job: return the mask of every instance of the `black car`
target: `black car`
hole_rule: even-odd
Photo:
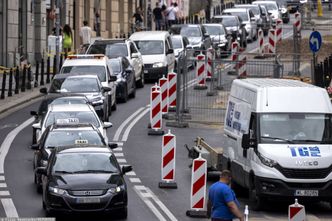
[[[136,96],[136,92],[135,75],[133,68],[130,64],[129,60],[125,57],[117,57],[119,58],[114,58],[109,60],[110,63],[114,74],[117,76],[116,87],[116,97],[117,99],[122,101],[123,102],[127,102],[129,96],[130,97],[134,98]]]
[[[116,212],[122,218],[127,218],[127,205],[128,203],[127,188],[123,175],[132,170],[131,166],[120,166],[111,150],[107,148],[89,147],[75,147],[71,148],[65,147],[57,147],[52,150],[47,167],[38,167],[35,171],[43,176],[42,178],[43,198],[42,196],[43,207],[47,215],[52,215],[55,213],[71,213],[96,212]]]
[[[31,149],[35,150],[34,153],[33,168],[41,167],[46,165],[52,149],[59,146],[87,146],[89,147],[94,146],[103,147],[107,147],[105,140],[102,135],[96,127],[91,124],[84,124],[66,124],[60,125],[54,124],[46,128],[45,132],[42,135],[39,143],[31,146]],[[34,181],[37,187],[37,191],[40,192],[41,190],[41,177],[35,173],[34,177]],[[112,149],[118,146],[115,144],[109,143],[108,146]]]
[[[79,96],[75,95],[67,94],[67,96],[59,94],[49,94],[44,97],[44,98],[41,102],[37,111],[30,111],[30,114],[35,117],[34,122],[35,123],[41,122],[47,112],[49,104],[80,104],[89,103],[88,99],[84,96]],[[37,140],[36,135],[36,129],[32,127],[33,128],[32,139],[32,144],[36,144]]]

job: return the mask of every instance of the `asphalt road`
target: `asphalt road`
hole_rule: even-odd
[[[187,144],[190,146],[194,144],[194,139],[198,136],[204,137],[207,142],[213,146],[222,146],[224,139],[220,128],[192,124],[186,129],[162,127],[167,132],[169,128],[177,137],[176,166],[176,175],[177,189],[160,189],[158,185],[161,175],[161,136],[148,136],[148,109],[150,85],[138,90],[135,99],[131,99],[127,103],[118,105],[118,110],[113,113],[109,120],[113,123],[113,128],[109,129],[108,134],[109,140],[118,142],[120,147],[115,152],[120,164],[125,165],[129,164],[133,166],[133,171],[126,176],[129,200],[128,207],[128,220],[194,220],[185,215],[190,205],[190,190],[191,170],[189,166],[191,162],[187,155],[187,151],[183,145]],[[32,166],[33,152],[30,148],[32,130],[30,125],[24,128],[13,138],[13,133],[7,136],[13,130],[30,118],[29,111],[38,109],[38,101],[0,120],[0,141],[10,138],[13,140],[4,162],[4,174],[1,174],[1,164],[0,168],[0,217],[5,217],[16,212],[19,217],[41,217],[45,215],[42,208],[41,195],[36,192],[33,182],[33,171]],[[250,211],[250,220],[286,220],[289,202],[271,202],[266,211],[258,212]],[[332,220],[331,209],[326,203],[306,204],[307,220]],[[72,216],[71,220],[116,220],[112,216],[90,215],[88,216]],[[245,191],[239,197],[242,210],[248,202]],[[256,48],[256,41],[248,46],[249,51]],[[4,154],[3,147],[1,147],[0,158]],[[208,186],[215,181],[209,179]],[[68,217],[62,218],[58,220],[68,220]],[[198,220],[208,220],[206,219],[194,219]],[[14,212],[11,200],[14,206]]]

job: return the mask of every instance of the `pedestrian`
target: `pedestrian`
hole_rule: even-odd
[[[167,18],[168,22],[168,28],[169,28],[174,24],[176,24],[176,21],[177,17],[176,17],[178,10],[176,1],[175,3],[171,3],[171,6],[167,8],[166,13]]]
[[[163,18],[162,19],[162,30],[167,30],[168,28],[168,23],[166,14],[166,10],[167,8],[165,4],[163,4],[161,8]]]
[[[155,29],[158,30],[162,30],[162,25],[163,19],[162,10],[159,6],[159,4],[157,1],[156,6],[153,10],[153,14],[155,23]]]
[[[71,51],[72,44],[73,42],[73,38],[72,31],[69,25],[67,23],[65,26],[64,24],[63,31],[63,47],[65,54],[69,54],[67,53]]]
[[[80,35],[79,33],[81,40],[81,51],[84,52],[85,52],[85,48],[86,50],[87,48],[90,44],[91,42],[92,30],[88,25],[88,23],[85,19],[83,22],[83,27],[80,28]]]
[[[101,23],[100,19],[100,15],[97,11],[95,14],[95,23],[94,28],[96,32],[96,36],[99,37],[101,36],[101,32],[100,28],[101,30],[100,23]]]
[[[208,216],[211,217],[211,221],[231,221],[235,218],[237,218],[241,221],[244,221],[244,217],[243,213],[239,209],[239,203],[233,191],[230,186],[231,180],[231,172],[228,170],[223,170],[220,176],[220,180],[212,185],[209,189],[209,198],[207,208],[208,212]]]
[[[131,17],[135,19],[135,21],[134,22],[136,31],[140,31],[142,29],[143,25],[143,15],[142,11],[140,7],[137,7],[135,14]]]

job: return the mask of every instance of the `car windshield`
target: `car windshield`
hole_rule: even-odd
[[[105,66],[98,65],[100,66],[92,65],[87,65],[85,66],[63,66],[61,69],[61,73],[67,74],[68,73],[87,74],[85,73],[92,74],[97,74],[98,77],[101,83],[106,81],[106,70]]]
[[[125,43],[119,43],[115,44],[107,45],[105,51],[105,55],[109,58],[125,57],[129,55],[128,54],[127,47]]]
[[[137,47],[142,55],[150,55],[159,54],[163,54],[164,50],[164,46],[163,41],[155,40],[151,40],[147,41],[145,40],[143,41],[135,41]]]
[[[52,147],[62,146],[81,145],[96,145],[101,146],[106,145],[102,138],[98,133],[97,131],[91,130],[65,130],[61,131],[51,131],[48,135],[45,141],[44,146],[45,148]]]
[[[222,21],[221,23],[226,27],[231,27],[238,26],[238,22],[236,18],[234,17],[224,17],[223,16]]]
[[[112,68],[114,74],[117,74],[121,72],[121,67],[120,60],[116,59],[112,59],[109,61]]]
[[[316,114],[294,113],[272,113],[270,114],[261,114],[259,119],[260,131],[260,135],[262,143],[278,142],[297,143],[332,143],[332,114]]]
[[[222,27],[218,25],[219,26],[213,26],[207,25],[205,26],[204,26],[207,31],[209,35],[224,35],[225,33],[224,29],[222,28],[224,27]]]
[[[277,5],[272,3],[259,3],[263,5],[267,8],[268,11],[274,10],[278,10]]]
[[[96,92],[100,92],[100,88],[98,82],[96,78],[87,78],[82,77],[78,78],[65,78],[53,79],[50,89],[50,93],[77,93]]]
[[[173,47],[175,49],[182,49],[183,45],[182,47],[182,39],[180,38],[171,38]]]
[[[107,44],[94,44],[92,45],[91,45],[86,53],[89,54],[105,54],[105,49]]]
[[[242,8],[247,8],[251,10],[252,11],[254,15],[260,15],[260,12],[259,7],[250,6],[246,6]]]
[[[43,127],[47,127],[55,123],[61,124],[62,123],[90,123],[97,127],[100,127],[99,122],[96,115],[91,111],[67,111],[57,112],[51,111],[45,120],[45,126]]]
[[[119,171],[118,166],[117,168],[115,160],[111,154],[101,153],[94,153],[92,152],[88,153],[84,153],[74,152],[72,153],[58,154],[53,165],[52,171],[56,173],[58,171],[64,173],[64,172],[71,173],[118,173]]]
[[[248,15],[245,11],[240,11],[242,12],[236,11],[230,11],[232,12],[228,12],[225,14],[230,14],[235,16],[239,16],[242,20],[243,21],[247,21],[249,20]]]
[[[185,26],[181,28],[180,35],[190,38],[191,37],[201,37],[201,35],[200,28],[198,27]]]

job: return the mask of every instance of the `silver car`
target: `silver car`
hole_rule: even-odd
[[[203,25],[207,31],[207,32],[210,36],[212,43],[213,48],[217,51],[216,52],[217,57],[226,56],[230,53],[229,52],[231,49],[232,38],[230,34],[227,34],[227,32],[225,28],[222,24],[212,23],[208,24],[203,24]]]

